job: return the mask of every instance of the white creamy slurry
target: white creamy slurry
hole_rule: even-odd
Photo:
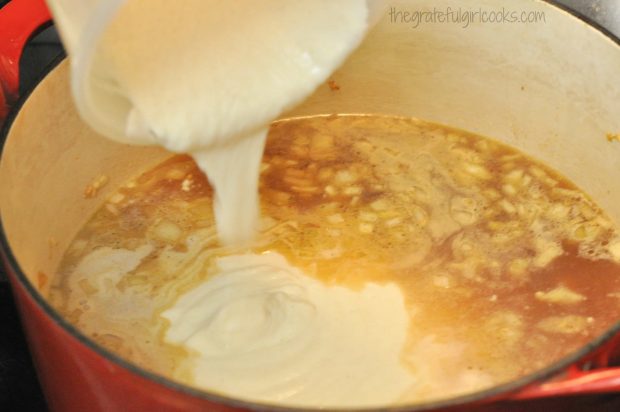
[[[157,144],[175,152],[191,154],[214,188],[214,208],[219,239],[223,244],[242,244],[251,241],[258,225],[258,175],[269,122],[313,92],[360,42],[368,26],[368,8],[365,0],[260,1],[186,0],[172,4],[163,0],[128,0],[104,35],[96,60],[94,79],[125,97],[129,105],[124,136],[110,136],[130,144]],[[380,405],[396,401],[414,381],[401,360],[409,323],[402,296],[398,286],[369,284],[360,291],[320,283],[291,266],[278,254],[229,256],[217,260],[218,274],[181,297],[163,316],[171,322],[164,339],[190,350],[189,364],[197,386],[248,399],[308,406]]]
[[[110,137],[132,144],[158,144],[174,152],[191,153],[215,189],[215,211],[219,236],[224,243],[237,243],[250,241],[257,227],[258,213],[257,185],[260,161],[269,122],[306,97],[334,71],[362,39],[367,27],[368,9],[365,0],[319,0],[305,1],[271,0],[261,2],[206,0],[186,0],[172,4],[164,0],[129,0],[104,34],[95,63],[94,80],[124,96],[132,107],[126,121],[126,135]]]
[[[187,361],[193,370],[195,383],[200,387],[209,388],[222,393],[267,402],[312,407],[336,405],[342,407],[384,405],[397,401],[414,383],[413,375],[400,359],[407,337],[409,318],[400,289],[395,285],[367,284],[360,292],[339,286],[328,286],[306,275],[291,265],[279,254],[268,253],[260,255],[238,255],[217,259],[218,275],[180,297],[174,307],[161,314],[172,323],[165,336],[166,341],[187,347],[193,354]]]

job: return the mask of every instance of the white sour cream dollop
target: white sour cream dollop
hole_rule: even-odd
[[[229,256],[217,259],[217,273],[210,279],[180,297],[174,306],[161,315],[171,322],[164,337],[167,342],[184,346],[192,355],[188,360],[197,386],[241,398],[279,404],[312,407],[331,407],[378,406],[397,402],[406,390],[415,384],[413,376],[401,359],[407,336],[409,320],[400,288],[393,284],[382,285],[369,283],[360,291],[325,284],[306,275],[291,265],[278,253],[266,253]]]

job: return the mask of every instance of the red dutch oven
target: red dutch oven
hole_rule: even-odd
[[[473,0],[461,3],[473,10],[481,8],[517,10],[539,18],[541,22],[492,24],[473,23],[466,28],[459,24],[418,24],[395,19],[388,11],[362,45],[333,76],[341,87],[337,94],[324,86],[299,107],[284,116],[326,113],[384,113],[417,117],[492,136],[535,155],[587,190],[617,222],[620,217],[620,145],[604,139],[607,134],[620,132],[620,41],[608,32],[585,22],[552,2],[535,0]],[[92,342],[58,314],[45,300],[50,278],[66,246],[86,219],[100,206],[98,202],[127,179],[171,156],[162,149],[124,146],[99,137],[79,120],[69,93],[67,61],[57,63],[29,95],[17,99],[19,58],[24,44],[37,29],[51,20],[43,0],[13,0],[0,10],[0,119],[8,115],[2,134],[2,160],[0,164],[0,202],[2,222],[2,254],[49,408],[54,411],[185,411],[296,410],[246,402],[186,387],[137,367]],[[452,409],[521,410],[531,399],[576,394],[620,392],[620,369],[608,366],[620,352],[620,324],[610,324],[606,333],[575,352],[530,375],[489,390],[436,402],[386,409],[391,411]],[[451,5],[446,1],[395,1],[391,8],[429,10]],[[83,190],[94,177],[105,175],[110,179],[96,199],[83,199]],[[611,310],[620,313],[620,304]]]

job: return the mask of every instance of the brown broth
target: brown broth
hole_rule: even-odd
[[[411,317],[408,346],[402,350],[402,361],[423,378],[421,384],[402,397],[405,402],[446,397],[499,384],[539,369],[570,353],[607,330],[618,318],[620,306],[620,257],[615,247],[620,241],[616,227],[589,197],[548,167],[499,142],[454,129],[412,119],[381,116],[324,116],[280,121],[272,125],[263,162],[260,187],[263,228],[254,251],[278,251],[309,275],[325,282],[358,288],[368,282],[394,282],[402,288]],[[158,315],[181,294],[207,279],[214,257],[238,252],[218,246],[214,230],[210,186],[190,158],[178,155],[122,186],[85,225],[66,253],[51,287],[50,300],[65,317],[103,346],[152,371],[192,384],[191,373],[179,369],[180,360],[189,355],[182,349],[161,341],[167,325]],[[116,278],[99,279],[93,274],[76,273],[76,267],[91,253],[103,248],[135,250],[147,244],[151,249],[134,269]],[[191,235],[200,239],[197,250],[186,242]],[[199,266],[200,270],[189,270],[183,254]]]

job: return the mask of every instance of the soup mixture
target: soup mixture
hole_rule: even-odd
[[[444,398],[487,388],[535,371],[577,349],[606,330],[617,317],[620,306],[620,238],[616,227],[586,194],[552,170],[510,147],[486,138],[418,120],[383,116],[345,115],[289,119],[272,123],[262,164],[260,182],[261,218],[259,235],[251,247],[227,246],[218,242],[212,210],[212,188],[191,158],[178,155],[120,187],[84,226],[67,251],[50,290],[50,300],[63,316],[103,347],[148,370],[192,386],[249,400],[307,407],[379,406]]]

